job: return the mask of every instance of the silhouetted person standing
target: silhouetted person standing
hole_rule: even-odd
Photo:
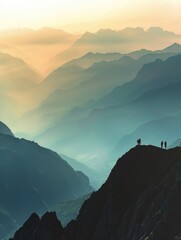
[[[167,142],[165,140],[164,146],[165,144],[165,150],[167,147]]]
[[[163,148],[163,144],[164,144],[162,140],[161,142],[161,148]]]
[[[137,145],[141,145],[141,139],[138,139],[137,141]]]

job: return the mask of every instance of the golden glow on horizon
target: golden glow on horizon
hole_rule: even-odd
[[[31,28],[40,28],[44,26],[48,26],[62,28],[69,31],[95,31],[101,28],[116,28],[121,29],[127,26],[141,26],[145,27],[154,26],[160,26],[173,31],[181,32],[179,27],[181,22],[180,12],[181,10],[181,0],[122,0],[54,0],[47,0],[41,1],[33,0],[29,1],[21,0],[0,0],[0,28],[22,28],[26,27]]]

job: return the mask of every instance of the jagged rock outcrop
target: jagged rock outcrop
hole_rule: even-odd
[[[14,240],[48,240],[61,239],[62,234],[63,232],[63,228],[59,220],[58,220],[55,212],[49,213],[47,212],[40,220],[39,216],[37,214],[33,213],[30,217],[25,223],[22,228],[19,229],[16,233],[14,237]]]
[[[137,146],[131,150],[121,158],[118,161],[104,185],[96,192],[91,195],[90,199],[85,201],[76,220],[70,222],[63,232],[63,236],[59,240],[137,240],[174,240],[179,239],[181,232],[181,148],[177,148],[166,150],[151,146]],[[20,238],[17,240],[25,240]],[[35,240],[31,238],[29,240]]]

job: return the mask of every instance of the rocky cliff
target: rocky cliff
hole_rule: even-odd
[[[137,146],[131,150],[121,158],[118,161],[105,184],[84,203],[76,220],[70,222],[63,232],[63,235],[57,239],[64,240],[143,240],[177,240],[181,235],[181,148],[177,148],[166,150],[151,146]],[[14,238],[14,240],[25,240],[22,238]],[[34,240],[34,238],[29,239]]]
[[[57,218],[55,212],[49,213],[48,212],[40,219],[38,215],[34,213],[31,216],[25,223],[22,228],[19,229],[16,233],[14,237],[14,239],[19,240],[19,239],[28,240],[49,240],[60,239],[62,235],[63,231],[63,228],[61,224]]]

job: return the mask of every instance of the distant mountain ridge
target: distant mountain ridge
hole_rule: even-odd
[[[89,52],[94,52],[92,53],[100,52],[105,53],[109,51],[110,52],[127,53],[135,51],[138,49],[149,49],[154,50],[158,48],[163,48],[168,45],[170,45],[175,42],[181,42],[181,35],[172,32],[166,31],[161,28],[157,27],[152,27],[146,31],[142,28],[127,28],[120,31],[109,29],[102,29],[95,33],[86,32],[67,50],[59,54],[52,60],[55,66],[60,66],[64,62],[70,61],[70,53],[75,57],[79,57]],[[163,45],[163,37],[165,41]]]

